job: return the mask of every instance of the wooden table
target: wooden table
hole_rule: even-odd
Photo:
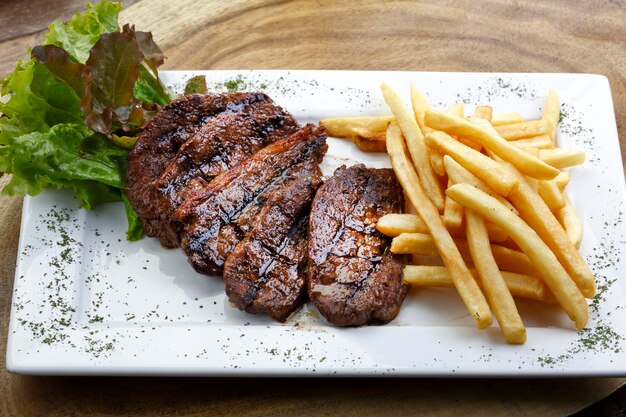
[[[139,30],[151,30],[168,57],[164,68],[189,69],[241,69],[254,68],[470,71],[564,72],[598,73],[606,75],[611,83],[623,156],[626,124],[626,5],[622,0],[588,1],[519,2],[511,0],[389,2],[261,1],[142,0],[125,2],[123,21],[134,22]],[[2,364],[0,371],[0,410],[3,415],[175,415],[406,415],[424,413],[435,415],[566,415],[588,406],[609,395],[624,383],[624,379],[488,380],[354,379],[188,379],[36,377],[11,375]],[[0,6],[0,75],[11,71],[17,59],[28,57],[26,48],[41,40],[47,24],[57,18],[65,19],[83,7],[83,0],[2,0]],[[21,199],[3,197],[0,201],[0,348],[4,358],[21,208]],[[626,387],[582,412],[581,416],[614,415],[626,406]]]

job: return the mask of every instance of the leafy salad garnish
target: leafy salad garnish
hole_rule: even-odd
[[[13,175],[1,193],[11,195],[37,195],[45,188],[71,188],[83,207],[92,209],[97,203],[124,200],[129,224],[127,239],[134,240],[141,238],[142,233],[137,214],[128,203],[123,192],[128,154],[141,130],[160,108],[171,100],[166,88],[160,82],[157,69],[164,61],[164,56],[149,32],[136,31],[127,24],[120,30],[118,16],[122,8],[121,3],[104,0],[95,6],[87,3],[87,12],[77,13],[66,23],[59,21],[53,22],[43,44],[32,48],[30,61],[19,61],[14,71],[0,81],[0,91],[3,98],[0,102],[0,171]]]

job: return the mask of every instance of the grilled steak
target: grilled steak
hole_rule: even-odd
[[[321,183],[320,174],[310,177],[299,178],[276,190],[268,200],[255,221],[253,228],[237,246],[226,262],[224,268],[224,277],[226,292],[231,302],[241,309],[251,313],[266,313],[278,320],[284,320],[293,311],[301,305],[306,294],[306,280],[308,256],[307,251],[308,222],[311,203],[316,190]]]
[[[226,171],[277,139],[294,132],[298,127],[297,123],[291,115],[284,112],[280,107],[273,107],[250,113],[220,114],[214,118],[183,144],[174,159],[165,170],[157,182],[159,211],[162,219],[163,227],[168,229],[168,235],[178,243],[179,228],[172,219],[172,213],[185,198],[188,182],[195,178],[201,178],[208,182],[222,172]]]
[[[259,93],[236,93],[234,94],[204,95],[191,95],[175,100],[163,108],[147,125],[129,156],[129,163],[126,178],[126,194],[133,208],[138,212],[145,233],[149,236],[159,237],[163,246],[177,246],[177,235],[172,235],[171,230],[163,227],[162,217],[158,203],[157,181],[165,169],[175,157],[180,147],[214,117],[223,113],[273,113],[277,107],[267,95]]]
[[[209,274],[221,274],[225,260],[249,231],[256,217],[272,192],[296,178],[319,175],[319,163],[327,150],[325,128],[308,125],[297,132],[266,147],[241,163],[221,174],[207,184],[201,179],[195,179],[189,182],[186,200],[182,203],[174,213],[174,219],[184,225],[181,244],[192,265],[199,272]]]
[[[407,291],[407,287],[403,282],[403,269],[405,262],[403,256],[393,255],[389,250],[390,240],[375,229],[377,219],[390,212],[402,212],[404,201],[402,189],[391,169],[370,169],[359,165],[349,168],[341,167],[317,192],[312,205],[309,229],[309,270],[308,293],[314,305],[327,320],[338,326],[356,326],[372,322],[388,322],[396,317]]]

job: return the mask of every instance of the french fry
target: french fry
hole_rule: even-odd
[[[524,148],[533,147],[539,149],[549,149],[554,147],[553,143],[549,135],[539,135],[541,136],[536,136],[528,138],[516,140],[510,142],[515,146],[520,148]]]
[[[552,179],[558,175],[558,170],[539,159],[529,155],[522,150],[516,147],[493,131],[484,128],[471,121],[456,117],[446,113],[430,110],[425,112],[425,121],[426,125],[434,129],[443,131],[449,134],[470,139],[480,144],[504,160],[513,164],[525,174],[538,179]]]
[[[525,152],[533,156],[538,158],[539,156],[539,150],[538,148],[529,146],[529,147],[522,148]],[[539,181],[540,180],[535,180],[537,181]],[[534,180],[536,179],[532,179]]]
[[[553,304],[557,301],[542,280],[533,276],[504,271],[501,271],[502,276],[509,290],[513,296],[535,300],[548,304]],[[428,265],[410,265],[404,268],[404,281],[413,286],[420,287],[437,287],[454,288],[450,275],[446,268],[441,266],[429,266]],[[470,269],[470,272],[477,278],[479,285],[483,285],[475,269]]]
[[[541,181],[538,181],[538,191],[539,195],[543,200],[550,210],[554,213],[556,212],[565,206],[565,202],[563,198],[562,192],[559,188],[555,180],[545,180]]]
[[[552,88],[548,93],[544,107],[542,119],[549,123],[550,129],[550,134],[548,135],[552,138],[552,143],[555,143],[556,135],[556,129],[560,119],[560,104],[559,99],[555,91]]]
[[[377,230],[387,236],[394,237],[404,233],[428,233],[428,229],[422,219],[418,215],[408,214],[391,213],[383,216],[379,219],[376,225]]]
[[[426,145],[435,149],[442,153],[452,157],[474,175],[482,180],[499,193],[507,196],[516,185],[517,181],[512,178],[498,163],[483,154],[468,147],[457,141],[444,132],[432,132],[427,135],[425,139]]]
[[[561,169],[583,164],[585,160],[585,152],[570,149],[558,148],[553,149],[544,149],[540,150],[539,158],[546,163],[556,168]]]
[[[556,217],[565,230],[565,231],[576,248],[578,249],[582,243],[583,229],[582,224],[567,195],[564,192],[563,197],[566,205],[556,213]]]
[[[554,180],[557,185],[562,192],[566,187],[569,182],[571,177],[569,173],[565,171],[561,171],[559,174]]]
[[[449,178],[451,179],[453,183],[468,183],[480,189],[495,198],[511,210],[517,214],[517,209],[504,198],[492,189],[483,181],[478,178],[448,155],[444,156],[444,165]]]
[[[486,120],[490,122],[493,116],[493,112],[492,107],[488,106],[477,106],[472,116],[473,118],[477,118]]]
[[[431,236],[424,233],[404,233],[395,237],[392,241],[391,251],[394,253],[427,256],[438,256],[437,249]],[[533,266],[528,257],[522,252],[496,244],[491,244],[490,247],[495,260],[500,270],[536,276],[540,276]],[[467,262],[471,263],[472,261],[467,240],[458,238],[454,238],[454,242],[463,258]]]
[[[511,141],[543,135],[549,135],[551,131],[551,126],[545,119],[539,119],[519,123],[497,126],[494,128],[502,138]]]
[[[489,223],[488,222],[487,226],[489,237],[491,242],[498,243],[506,241],[508,238],[508,234],[502,229]],[[447,226],[448,231],[453,238],[466,238],[466,231],[464,226],[457,227],[451,226]]]
[[[540,196],[529,187],[522,174],[509,164],[502,163],[511,174],[517,177],[520,182],[518,188],[513,191],[509,198],[518,210],[522,219],[537,233],[554,254],[585,297],[592,298],[595,294],[595,280],[592,273],[561,225]]]
[[[467,211],[466,216],[468,242],[471,256],[474,264],[484,288],[489,302],[498,321],[502,333],[507,343],[522,344],[526,342],[526,330],[514,302],[491,251],[484,219],[472,211]]]
[[[442,177],[446,175],[445,169],[443,163],[443,155],[438,151],[434,149],[429,149],[429,157],[431,166],[433,171],[440,177]],[[445,206],[445,201],[444,204]]]
[[[385,138],[386,132],[384,131],[382,132],[372,131],[362,128],[354,128],[353,130],[352,139],[355,144],[361,151],[368,152],[385,152],[386,150]]]
[[[492,117],[490,121],[493,126],[499,126],[516,123],[521,123],[523,120],[522,116],[518,113],[514,112],[509,112],[505,113],[493,113]]]
[[[467,268],[455,244],[440,218],[437,207],[427,198],[416,173],[408,158],[406,146],[403,139],[401,130],[397,124],[391,123],[387,130],[387,151],[390,157],[392,167],[400,183],[420,216],[426,225],[437,247],[439,254],[450,274],[457,290],[478,328],[486,328],[492,324],[492,316],[487,303],[475,280]]]
[[[444,206],[443,221],[447,228],[455,227],[458,228],[462,226],[463,220],[463,208],[450,198],[446,198],[445,201]],[[449,179],[448,186],[452,185]]]
[[[444,204],[444,198],[437,179],[430,163],[429,152],[424,142],[424,137],[415,119],[402,100],[399,94],[391,87],[383,82],[381,87],[385,101],[391,109],[392,113],[396,116],[397,122],[403,133],[414,165],[424,190],[427,196],[433,203],[438,210],[443,210]]]
[[[425,112],[431,108],[426,98],[422,92],[411,82],[411,102],[415,117],[416,120],[424,136],[432,130],[425,126],[424,119]]]
[[[584,328],[588,319],[588,306],[582,294],[572,279],[561,265],[555,255],[534,230],[521,219],[507,209],[495,199],[487,194],[468,184],[456,184],[447,189],[446,194],[465,207],[476,212],[485,218],[504,229],[519,246],[523,252],[527,255],[567,314],[575,322],[576,328],[580,330]]]
[[[463,103],[456,103],[449,108],[445,111],[451,114],[455,115],[459,117],[464,117],[464,107]]]
[[[359,117],[329,118],[320,120],[320,125],[324,126],[327,129],[329,136],[347,138],[351,138],[354,132],[354,129],[361,129],[361,131],[376,132],[386,132],[387,125],[391,122],[395,120],[395,116],[376,116],[372,117]]]

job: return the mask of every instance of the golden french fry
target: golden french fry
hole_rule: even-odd
[[[455,227],[457,228],[462,227],[463,219],[463,208],[450,198],[446,198],[445,201],[444,206],[443,221],[447,228],[451,228]],[[448,186],[452,185],[449,179]]]
[[[595,294],[595,279],[590,269],[579,253],[562,226],[539,195],[531,189],[521,173],[510,164],[502,163],[512,175],[517,177],[520,183],[517,189],[512,192],[509,198],[518,210],[522,219],[537,233],[554,254],[585,297],[592,298]]]
[[[509,290],[513,296],[536,300],[548,304],[552,304],[556,302],[554,296],[546,286],[541,279],[528,275],[504,271],[501,271],[502,276]],[[454,288],[450,275],[446,268],[442,266],[421,265],[409,265],[404,268],[404,281],[413,286],[422,287],[437,287]],[[482,283],[475,269],[470,270],[482,287]]]
[[[478,327],[483,328],[490,326],[492,322],[492,317],[487,303],[475,280],[467,268],[452,238],[441,220],[437,207],[427,198],[416,173],[407,156],[407,150],[399,126],[395,123],[391,123],[387,130],[387,150],[391,160],[391,164],[401,185],[409,197],[417,212],[426,225],[437,247],[439,253],[446,267],[450,272],[455,286],[460,296]]]
[[[531,147],[539,149],[549,149],[554,147],[553,143],[549,135],[542,135],[513,141],[510,142],[515,146],[521,148],[526,148]]]
[[[516,181],[496,162],[483,154],[468,147],[457,141],[444,132],[432,132],[427,135],[425,139],[426,145],[435,149],[442,153],[452,157],[474,175],[482,180],[499,193],[507,196],[516,185]]]
[[[424,136],[432,130],[424,125],[424,113],[431,108],[426,98],[422,92],[411,82],[411,99],[412,107],[414,112],[415,118]]]
[[[444,166],[448,175],[449,179],[451,179],[453,183],[468,183],[480,189],[495,198],[517,214],[517,209],[504,198],[491,188],[483,181],[478,178],[448,155],[444,156]]]
[[[575,323],[577,329],[584,329],[588,319],[588,307],[584,297],[572,279],[561,265],[555,255],[534,230],[521,219],[507,209],[495,199],[487,194],[468,184],[456,184],[446,190],[446,194],[465,207],[470,209],[507,231],[509,235],[529,258],[568,315]]]
[[[396,116],[397,122],[403,133],[414,165],[424,190],[427,196],[433,203],[438,210],[443,210],[444,202],[443,194],[430,162],[429,152],[424,142],[424,137],[415,119],[402,100],[399,94],[391,87],[384,82],[381,87],[385,101],[391,109],[392,113]]]
[[[434,149],[429,149],[429,153],[430,163],[433,170],[438,176],[442,177],[446,175],[445,169],[443,163],[443,155],[438,151]],[[445,207],[445,201],[444,204]]]
[[[434,129],[443,131],[449,134],[470,139],[480,144],[504,160],[513,164],[525,174],[538,179],[552,179],[558,175],[559,170],[545,163],[545,162],[526,153],[498,135],[497,133],[476,124],[471,121],[448,114],[444,112],[430,110],[425,112],[425,121],[426,125]]]
[[[561,191],[562,193],[565,188],[569,182],[570,178],[571,177],[569,173],[565,171],[561,171],[559,174],[554,180],[557,185]]]
[[[468,242],[471,256],[474,264],[484,288],[489,302],[497,319],[502,333],[507,343],[522,344],[526,342],[526,330],[514,302],[491,251],[487,230],[483,218],[472,211],[467,211],[466,216]]]
[[[391,213],[383,216],[379,219],[376,225],[376,229],[387,236],[394,237],[404,233],[428,233],[428,229],[422,219],[418,215],[410,214]]]
[[[386,152],[386,147],[385,141],[386,132],[380,132],[372,131],[361,128],[354,128],[353,131],[352,139],[355,144],[361,151],[368,152]]]
[[[395,120],[395,116],[376,116],[372,117],[356,117],[334,118],[322,119],[319,123],[327,129],[329,136],[347,138],[351,138],[354,132],[354,129],[360,129],[371,132],[386,132],[387,125],[391,122]]]
[[[539,158],[543,161],[552,166],[559,169],[570,167],[583,164],[585,160],[585,152],[570,149],[558,148],[552,149],[541,149],[540,151]]]
[[[538,191],[539,195],[543,200],[550,210],[554,213],[564,207],[565,203],[562,193],[555,180],[543,180],[538,182]]]
[[[551,131],[551,126],[545,119],[539,119],[513,124],[497,126],[494,128],[502,138],[511,141],[543,135],[549,135]]]
[[[559,99],[555,91],[551,89],[548,93],[544,107],[542,118],[543,120],[547,121],[550,127],[550,136],[553,143],[555,143],[556,129],[560,119],[560,104]]]
[[[463,103],[456,103],[449,108],[445,111],[451,114],[455,115],[459,117],[464,117],[464,107]]]
[[[521,123],[523,120],[522,116],[518,113],[514,112],[509,112],[505,113],[493,113],[492,117],[490,121],[493,126],[498,126],[516,123]]]
[[[477,106],[472,116],[472,117],[482,119],[489,121],[491,121],[491,120],[493,116],[493,112],[492,107],[488,106]]]
[[[573,244],[578,249],[582,241],[583,231],[581,220],[572,206],[567,194],[563,193],[563,197],[566,205],[555,214],[560,224],[562,225]]]
[[[487,226],[489,237],[491,242],[498,243],[506,241],[508,238],[508,234],[502,229],[489,223],[488,222]],[[459,226],[461,227],[447,226],[448,231],[453,238],[466,238],[466,232],[465,227]]]
[[[533,266],[528,257],[523,252],[492,243],[490,247],[495,260],[500,270],[530,275],[535,276],[539,276],[537,271]],[[437,256],[437,249],[431,236],[423,233],[403,233],[393,238],[391,249],[392,253],[428,256]],[[472,262],[468,243],[466,239],[455,238],[454,242],[463,258],[467,262]]]

